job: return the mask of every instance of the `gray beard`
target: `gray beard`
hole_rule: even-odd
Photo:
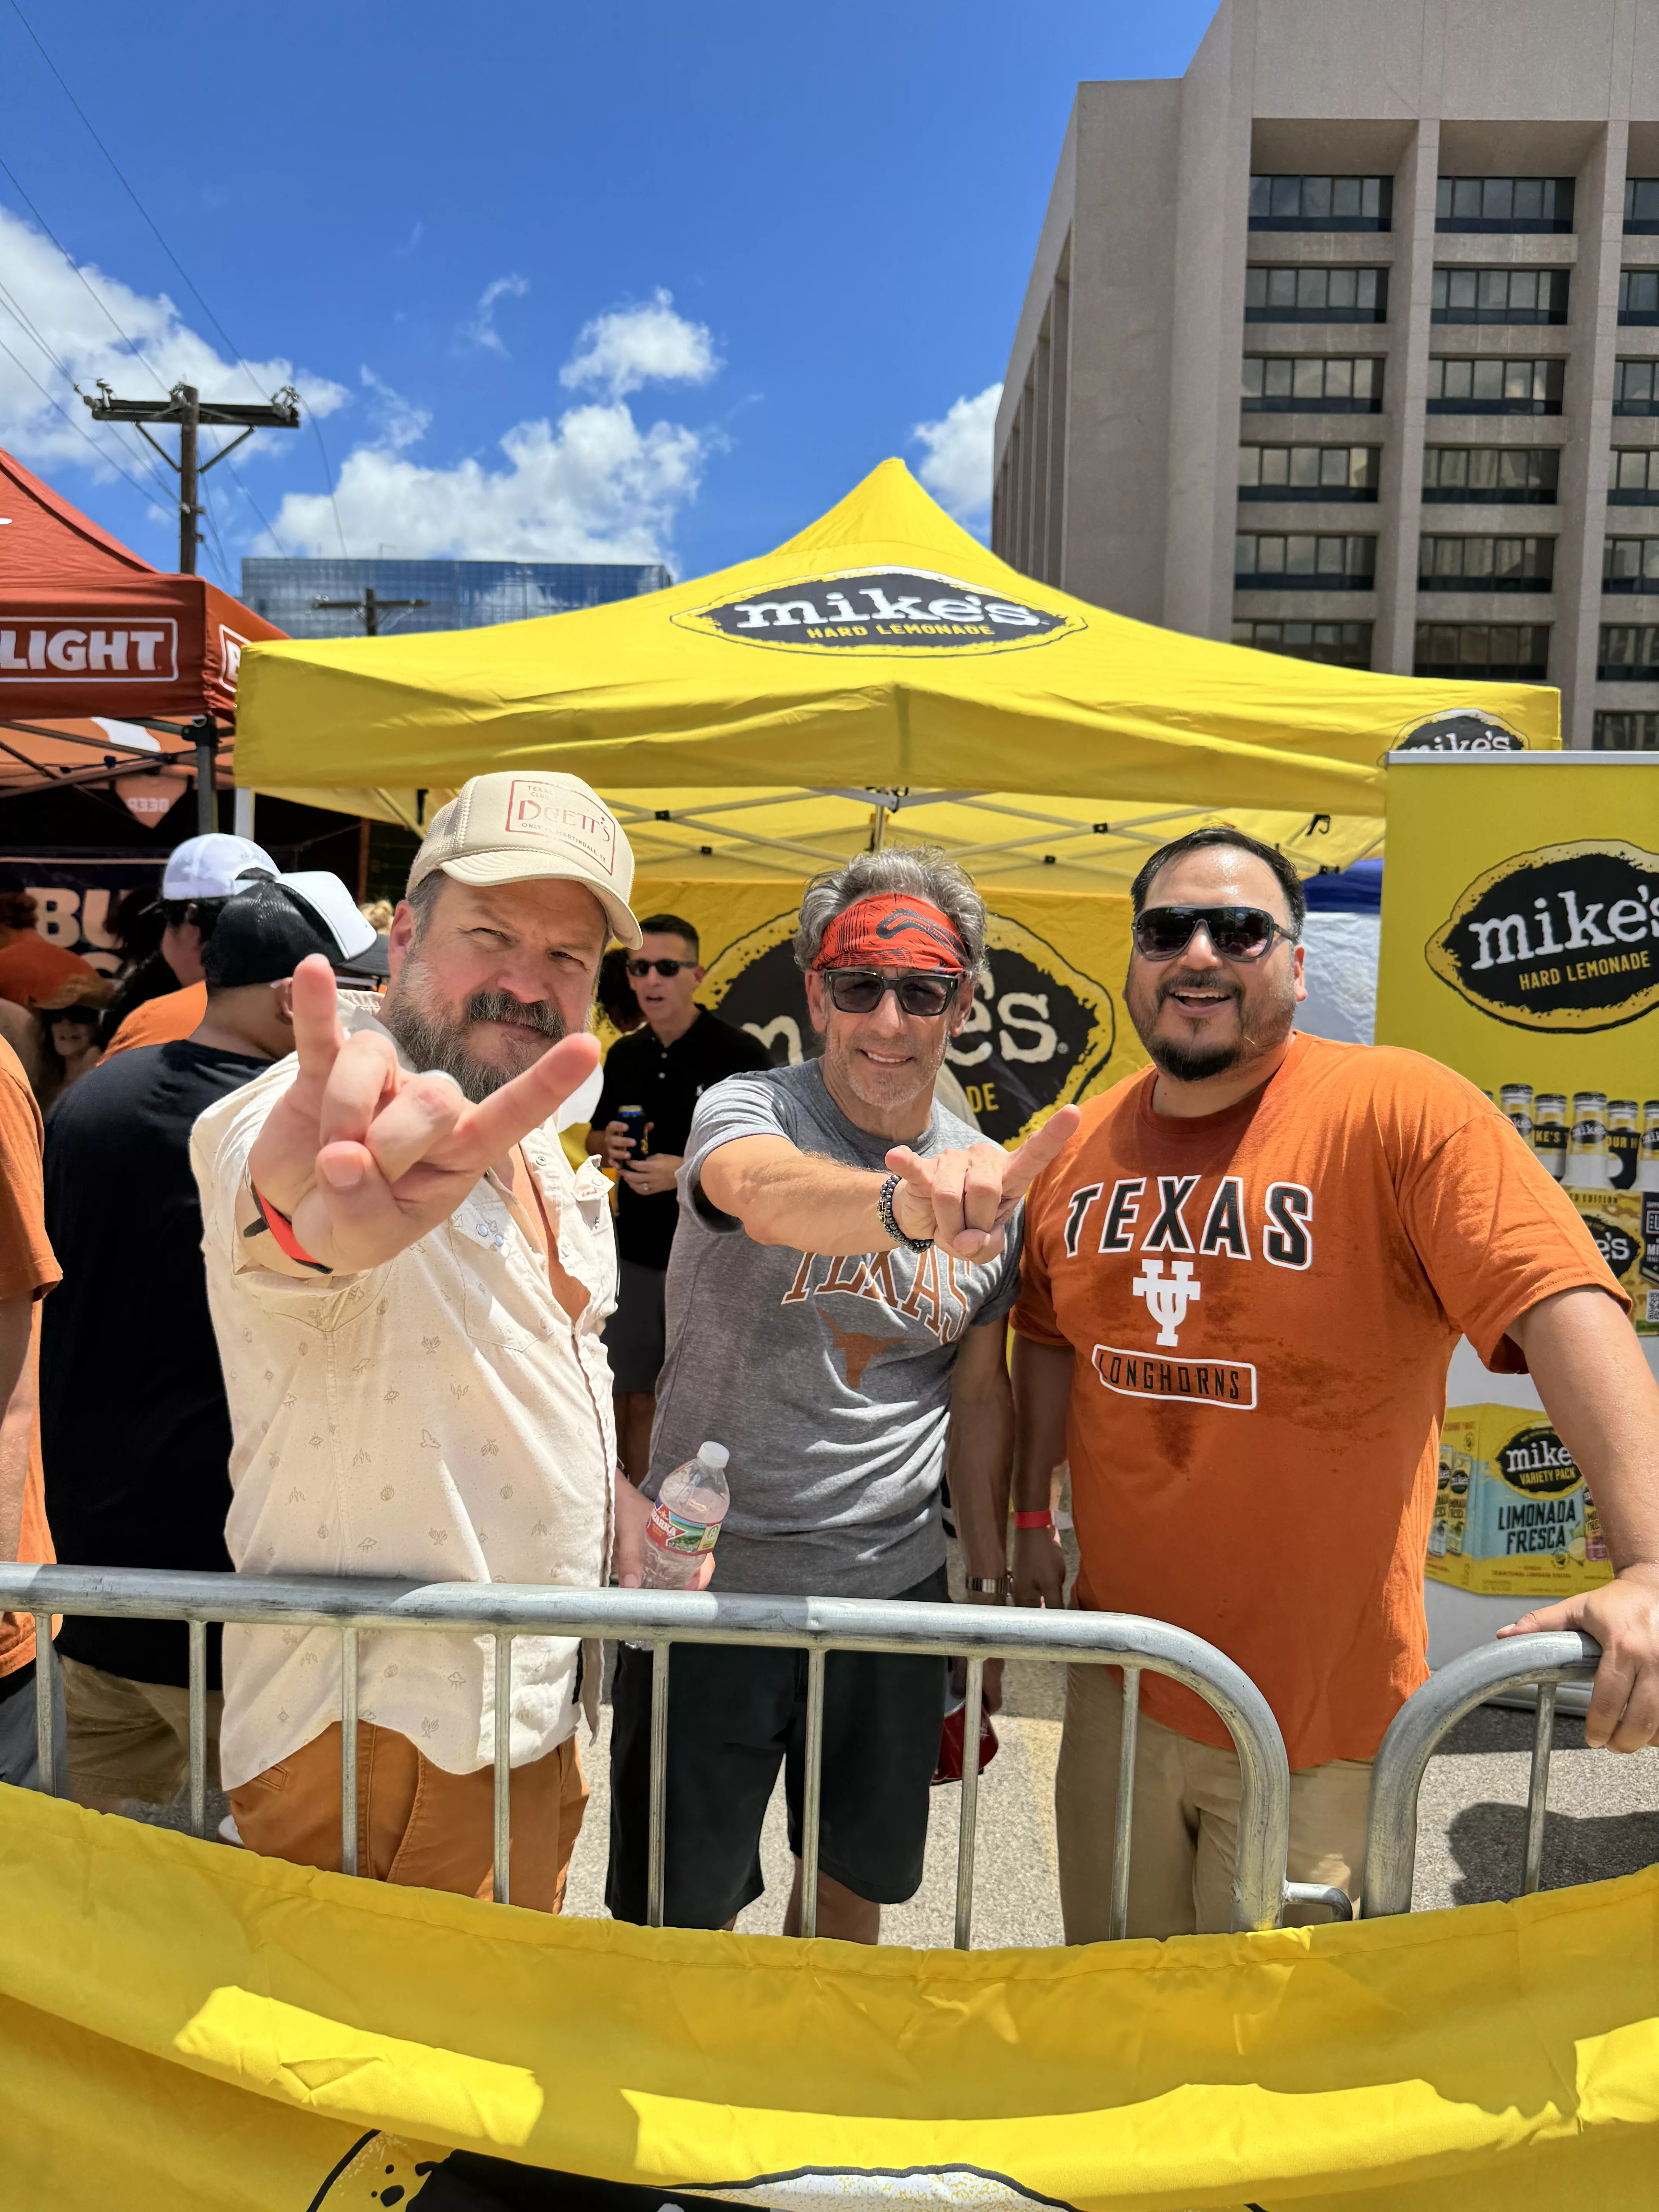
[[[551,1046],[568,1032],[563,1018],[550,1001],[526,1004],[499,993],[477,992],[465,1001],[459,1020],[436,1016],[422,1003],[416,988],[393,988],[386,994],[378,1011],[381,1021],[417,1071],[443,1073],[453,1079],[470,1102],[480,1103],[523,1071],[483,1061],[469,1051],[467,1042],[475,1024],[492,1020],[510,1020],[534,1027]]]

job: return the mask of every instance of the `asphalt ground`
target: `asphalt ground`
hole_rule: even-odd
[[[1052,1796],[1064,1693],[1060,1667],[1024,1661],[1006,1668],[998,1756],[981,1776],[972,1933],[974,1948],[1061,1943]],[[1429,1765],[1420,1798],[1414,1910],[1510,1898],[1519,1889],[1534,1715],[1487,1705],[1459,1724]],[[1613,1878],[1659,1861],[1659,1747],[1626,1757],[1585,1748],[1581,1718],[1561,1715],[1555,1727],[1542,1872],[1545,1887]],[[913,1900],[883,1913],[884,1942],[939,1948],[953,1941],[960,1789],[949,1784],[933,1790],[925,1880]],[[601,1917],[609,1828],[607,1704],[598,1738],[580,1747],[592,1794],[568,1881],[568,1911]],[[745,1932],[780,1933],[792,1872],[780,1787],[769,1809],[761,1843],[766,1893],[739,1917]],[[188,1822],[182,1800],[145,1818],[182,1830]],[[220,1800],[211,1807],[210,1827],[227,1809]],[[959,1586],[960,1567],[952,1550],[952,1581]]]

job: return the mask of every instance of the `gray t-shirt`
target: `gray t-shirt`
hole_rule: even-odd
[[[927,1577],[945,1560],[939,1503],[953,1366],[964,1328],[1005,1317],[1017,1297],[1023,1214],[1011,1220],[1003,1253],[988,1265],[886,1245],[866,1255],[836,1259],[756,1243],[702,1194],[701,1169],[713,1150],[739,1137],[781,1134],[802,1151],[862,1168],[881,1170],[890,1141],[860,1130],[833,1102],[815,1062],[722,1081],[698,1102],[678,1182],[681,1213],[666,1279],[666,1354],[658,1388],[648,1492],[708,1438],[729,1447],[732,1504],[718,1542],[714,1586],[717,1590],[892,1598]],[[923,1155],[985,1140],[936,1105],[925,1134],[912,1148]]]

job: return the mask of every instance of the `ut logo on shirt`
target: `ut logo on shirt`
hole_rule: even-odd
[[[1266,1185],[1259,1215],[1252,1216],[1242,1176],[1222,1176],[1208,1188],[1200,1175],[1120,1177],[1108,1189],[1103,1181],[1085,1185],[1068,1194],[1063,1241],[1067,1259],[1134,1254],[1140,1264],[1128,1287],[1152,1324],[1159,1352],[1176,1352],[1194,1308],[1203,1314],[1201,1261],[1256,1263],[1304,1273],[1314,1265],[1314,1193],[1304,1184],[1278,1180]],[[1098,1346],[1093,1363],[1105,1387],[1132,1395],[1196,1399],[1247,1409],[1255,1403],[1255,1370],[1251,1364],[1212,1358],[1170,1360],[1112,1346]]]

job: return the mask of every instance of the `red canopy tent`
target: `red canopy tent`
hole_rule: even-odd
[[[213,757],[217,738],[234,726],[235,682],[242,646],[286,635],[203,577],[161,573],[104,531],[0,450],[0,744],[11,775],[0,771],[0,791],[27,787],[20,773],[33,767],[36,786],[58,783],[65,774],[99,774],[107,760],[153,765],[156,750],[130,745],[87,718],[99,717],[141,725],[155,734],[169,762],[197,750],[197,766],[210,804]]]

